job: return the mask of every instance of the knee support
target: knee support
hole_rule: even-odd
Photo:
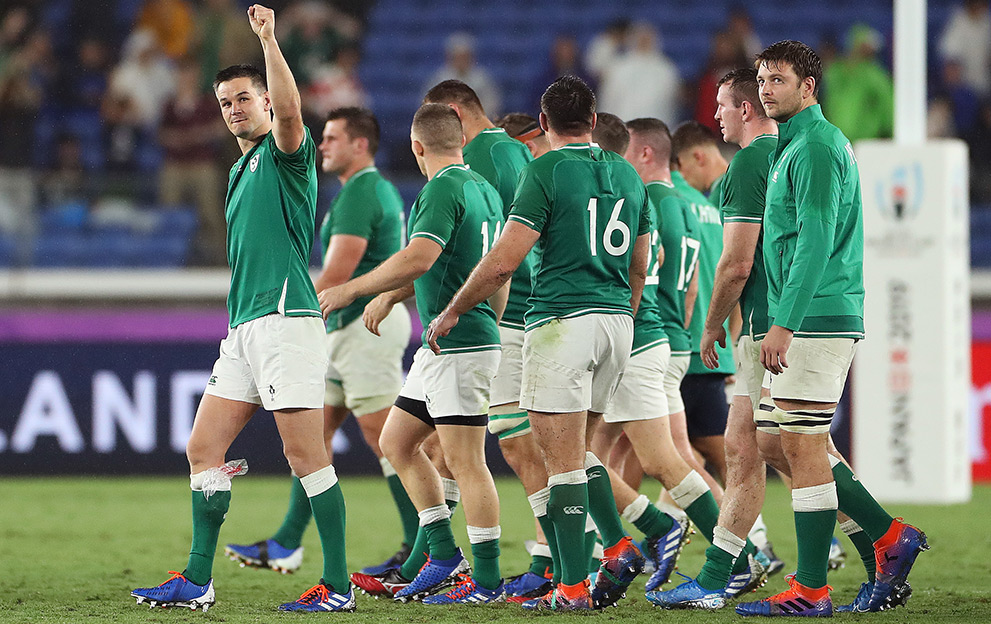
[[[755,413],[754,419],[758,430],[767,433],[777,435],[780,429],[791,433],[808,434],[816,434],[829,433],[832,419],[835,408],[823,410],[804,409],[796,410],[783,410],[776,406],[771,398],[762,398],[759,408]]]
[[[508,414],[492,414],[489,416],[488,429],[489,433],[497,436],[499,440],[509,439],[519,437],[530,433],[531,429],[527,411],[522,411]]]

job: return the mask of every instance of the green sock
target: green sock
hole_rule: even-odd
[[[600,534],[605,548],[611,547],[627,536],[617,510],[607,470],[601,463],[585,470],[588,480],[588,512],[593,518]]]
[[[798,564],[795,578],[801,584],[810,588],[820,588],[827,584],[828,555],[835,522],[835,510],[828,510],[818,511],[795,511],[795,518],[796,534],[798,538]]]
[[[577,474],[580,470],[558,475],[552,475],[549,480],[550,490],[550,497],[547,508],[549,517],[553,523],[560,557],[554,570],[560,570],[560,582],[569,585],[580,583],[586,578],[587,559],[585,555],[584,542],[586,511],[589,504],[588,490],[584,482],[573,483],[580,477],[585,477],[584,473]]]
[[[417,516],[417,532],[411,547],[411,552],[405,563],[401,566],[400,571],[401,576],[407,580],[411,580],[415,577],[419,570],[426,562],[429,551],[429,544],[427,532],[423,526],[419,526],[419,521]],[[457,505],[457,501],[449,500],[446,503],[449,509],[453,512]]]
[[[350,584],[346,561],[345,538],[346,511],[344,496],[338,482],[328,489],[309,498],[310,505],[321,543],[323,555],[323,582],[339,593],[347,592]]]
[[[541,555],[532,555],[531,565],[528,571],[533,574],[540,576],[546,576],[549,571],[553,575],[553,558]]]
[[[594,556],[595,547],[598,543],[597,534],[595,530],[585,532],[584,545],[584,550],[585,558],[588,563],[587,568],[589,574],[598,570],[602,562]]]
[[[419,526],[417,512],[399,478],[395,473],[385,478],[392,496],[398,510],[404,534],[404,544],[412,546],[416,539]]]
[[[856,548],[865,568],[869,582],[874,582],[876,577],[876,564],[874,544],[866,532],[858,527],[855,531],[848,533],[847,523],[842,523],[841,528]]]
[[[890,526],[893,519],[877,502],[868,491],[845,464],[839,462],[831,469],[835,480],[840,511],[847,515],[856,522],[871,539],[875,541],[884,535]]]
[[[454,557],[457,553],[457,548],[451,527],[450,517],[427,524],[424,528],[429,545],[430,556],[434,559],[441,560],[445,560]]]
[[[499,539],[495,538],[471,544],[471,548],[473,559],[472,579],[480,586],[486,589],[493,590],[497,588],[502,579],[500,571],[499,560],[500,551]]]
[[[735,559],[746,559],[742,556],[734,558],[732,554],[714,545],[710,545],[705,552],[706,560],[696,580],[700,586],[707,590],[715,591],[725,588],[730,578]]]
[[[230,505],[231,491],[216,491],[209,499],[205,498],[202,491],[192,491],[192,516],[193,532],[191,548],[187,565],[183,574],[191,582],[197,585],[206,585],[212,576],[212,566],[217,546],[220,529]]]
[[[732,574],[739,574],[745,571],[749,567],[748,555],[756,555],[758,549],[756,547],[748,537],[740,556],[737,557],[733,565],[732,570]]]
[[[662,536],[672,529],[674,522],[672,517],[658,509],[655,505],[649,502],[646,508],[639,518],[633,521],[634,526],[649,538]]]
[[[549,515],[545,514],[537,517],[546,538],[551,555],[552,565],[553,582],[555,586],[560,582],[560,572],[561,568],[560,559],[560,554],[556,536],[556,531],[553,523],[550,519]]]
[[[717,524],[719,515],[719,508],[710,490],[685,507],[684,511],[705,537],[711,543],[713,539],[713,532],[714,528]]]
[[[288,549],[294,549],[299,548],[304,533],[312,515],[310,502],[298,477],[293,474],[288,508],[282,524],[272,538],[280,545]]]

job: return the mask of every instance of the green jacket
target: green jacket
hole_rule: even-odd
[[[812,105],[779,125],[779,140],[773,155],[766,196],[763,250],[768,282],[768,298],[770,323],[794,331],[796,336],[864,338],[863,229],[860,183],[856,160],[849,140],[824,118],[819,105]]]

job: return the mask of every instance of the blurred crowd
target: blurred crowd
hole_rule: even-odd
[[[228,140],[210,85],[217,69],[238,62],[260,62],[261,51],[244,15],[248,0],[12,0],[0,6],[0,225],[0,234],[20,233],[31,229],[40,207],[79,216],[105,210],[127,217],[128,207],[148,204],[196,206],[200,230],[193,262],[221,265],[224,230],[222,209],[227,170],[238,155],[235,142]],[[649,116],[675,123],[692,118],[715,130],[715,82],[729,70],[750,63],[763,44],[742,4],[711,38],[708,54],[697,75],[683,75],[654,24],[618,19],[585,43],[566,33],[548,38],[548,54],[533,84],[501,85],[475,53],[475,40],[466,32],[451,33],[445,44],[444,59],[423,90],[445,78],[459,78],[473,87],[492,116],[504,113],[505,89],[526,90],[526,101],[537,102],[545,86],[564,73],[580,75],[597,90],[600,109],[626,119]],[[991,41],[991,18],[987,0],[964,0],[954,10],[930,54],[928,134],[932,137],[960,137],[969,143],[973,160],[972,195],[975,202],[991,202]],[[300,86],[306,122],[316,137],[326,112],[341,105],[373,105],[357,74],[370,2],[361,0],[275,0],[279,41]],[[853,141],[892,136],[893,100],[890,34],[857,24],[815,43],[826,64],[821,96],[825,112]]]
[[[0,231],[20,233],[31,226],[36,208],[64,212],[68,220],[103,210],[126,220],[138,205],[195,206],[199,217],[199,235],[192,262],[222,265],[225,233],[223,207],[227,171],[239,154],[224,125],[211,86],[217,69],[236,63],[262,63],[261,50],[245,16],[248,3],[241,0],[48,0],[13,4],[0,14],[0,140]],[[300,86],[306,120],[319,129],[327,112],[336,106],[370,104],[357,76],[358,46],[364,27],[364,2],[299,0],[275,3],[279,40]],[[114,22],[128,25],[126,30],[113,27]]]

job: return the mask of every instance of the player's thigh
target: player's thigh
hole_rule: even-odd
[[[682,382],[681,392],[684,402],[689,439],[723,436],[728,416],[728,406],[726,398],[726,375],[715,373],[713,374],[698,374],[686,375]]]
[[[633,319],[626,315],[610,315],[591,315],[595,320],[597,327],[594,335],[596,348],[591,387],[591,404],[588,410],[601,415],[607,410],[619,384],[630,358],[633,338]]]
[[[274,411],[274,417],[283,445],[283,451],[296,476],[303,477],[330,464],[326,447],[323,442],[324,416],[322,409],[287,409]]]
[[[752,406],[750,411],[757,410],[764,380],[767,372],[760,363],[760,341],[756,341],[745,335],[740,337],[739,341],[735,350],[736,360],[736,382],[733,392],[733,396],[745,396],[749,398]]]
[[[187,455],[193,473],[198,472],[224,463],[227,450],[258,408],[256,404],[227,399],[205,393],[199,404],[187,445]]]
[[[756,437],[756,427],[754,421],[754,413],[749,393],[745,395],[735,395],[729,411],[724,442],[728,461],[745,461],[749,458],[753,460],[759,459]]]
[[[667,398],[668,410],[669,414],[683,413],[685,408],[681,390],[681,385],[690,364],[690,355],[679,353],[672,353],[664,377],[664,387]]]
[[[318,317],[287,317],[277,314],[270,314],[244,324],[244,349],[262,405],[270,411],[310,409],[320,409],[324,406],[325,378],[328,362],[323,321]]]
[[[379,439],[380,447],[383,453],[398,470],[411,457],[421,452],[423,443],[434,433],[434,428],[424,408],[420,414],[414,414],[400,406],[398,402],[389,411]]]
[[[341,391],[333,396],[336,403],[346,405],[358,418],[388,408],[396,397],[403,383],[402,358],[409,341],[410,331],[410,320],[405,306],[396,306],[378,327],[382,336],[376,336],[367,330],[359,317],[344,327],[328,334],[328,348],[330,361],[328,371],[328,381],[338,381]]]
[[[782,373],[772,377],[771,388],[771,395],[775,401],[797,401],[824,404],[834,404],[838,402],[842,394],[844,384],[855,352],[856,344],[853,339],[837,338],[812,338],[796,337],[792,341],[787,354],[789,366]]]
[[[611,402],[603,416],[604,423],[622,423],[668,417],[668,405],[667,394],[664,387],[664,378],[670,359],[670,346],[665,343],[632,355],[627,363]]]
[[[447,425],[439,424],[437,428],[437,436],[444,453],[445,461],[448,467],[455,475],[480,468],[486,469],[484,447],[486,430],[484,426],[478,425]]]
[[[518,403],[520,399],[520,390],[522,383],[522,350],[525,332],[520,329],[501,327],[499,328],[502,353],[497,371],[492,381],[490,395],[490,403],[493,408],[509,404]],[[490,414],[496,413],[493,409]],[[513,412],[504,411],[508,414]]]
[[[388,417],[391,407],[367,414],[356,419],[363,436],[367,444],[379,458],[382,454],[380,448],[379,441],[383,429]]]

